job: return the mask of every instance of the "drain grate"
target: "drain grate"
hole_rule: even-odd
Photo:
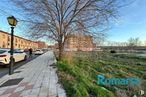
[[[10,86],[14,85],[18,85],[23,79],[24,78],[18,78],[16,79],[11,79],[2,84],[0,87]]]

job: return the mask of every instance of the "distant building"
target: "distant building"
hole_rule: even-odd
[[[94,45],[92,36],[88,35],[80,35],[72,34],[70,35],[69,35],[65,43],[65,48],[64,46],[65,51],[92,51],[93,50],[95,45]]]
[[[48,48],[51,49],[55,49],[55,45],[49,45]]]
[[[39,41],[37,41],[38,47],[39,49],[44,48],[48,48],[48,46],[45,42]]]
[[[42,48],[40,47],[45,48],[47,46],[45,45],[46,46],[42,45],[40,46],[40,42],[32,41],[18,36],[14,35],[14,48],[25,49],[32,48],[33,49]],[[0,31],[0,48],[10,48],[11,44],[11,37],[10,33],[5,32],[1,30]]]

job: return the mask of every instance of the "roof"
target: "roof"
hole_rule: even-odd
[[[35,42],[37,41],[34,41],[27,39],[21,37],[16,35],[14,35],[14,36],[28,41]],[[5,34],[12,35],[10,33],[0,30],[0,34],[1,32]]]

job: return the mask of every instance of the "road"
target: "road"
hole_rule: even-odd
[[[28,58],[26,61],[22,61],[17,63],[15,63],[14,68],[14,70],[21,66],[34,59],[38,57],[40,55],[33,55],[33,57],[32,58]],[[8,67],[0,66],[0,78],[9,73],[9,68]]]

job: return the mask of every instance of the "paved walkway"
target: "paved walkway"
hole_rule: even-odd
[[[10,86],[0,87],[0,97],[66,97],[65,91],[61,88],[61,86],[58,82],[58,78],[56,72],[56,68],[54,68],[51,66],[49,66],[55,62],[56,62],[54,55],[52,51],[50,51],[46,53],[29,62],[21,67],[15,70],[13,75],[7,75],[1,78],[0,81],[0,85],[1,85],[7,81],[11,79],[22,78],[24,79],[18,83],[20,84]]]

